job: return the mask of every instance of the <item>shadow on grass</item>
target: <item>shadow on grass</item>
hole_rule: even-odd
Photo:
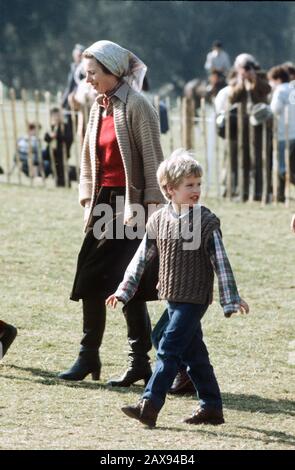
[[[28,367],[22,367],[11,364],[7,364],[7,366],[13,369],[26,372],[30,372],[34,376],[39,377],[39,379],[35,379],[31,377],[22,377],[5,374],[1,374],[2,378],[12,379],[22,381],[29,381],[40,384],[49,386],[52,385],[58,385],[75,388],[91,389],[95,390],[102,389],[122,393],[135,392],[142,393],[144,389],[144,386],[137,385],[133,385],[129,388],[116,387],[112,387],[106,384],[99,381],[87,381],[87,378],[83,381],[70,381],[59,379],[56,373],[38,368]]]
[[[225,409],[256,413],[259,412],[267,414],[283,414],[291,416],[295,416],[295,402],[290,400],[282,399],[275,400],[255,395],[244,394],[222,393],[223,401]],[[37,380],[30,377],[19,377],[11,375],[3,375],[2,373],[0,377],[19,380],[30,381],[44,385],[58,385],[70,387],[90,389],[96,390],[100,388],[114,392],[125,394],[131,391],[134,392],[142,393],[144,388],[143,385],[133,385],[129,388],[116,387],[112,387],[106,384],[107,383],[84,381],[66,381],[58,378],[56,373],[38,368],[26,367],[22,367],[14,365],[7,365],[16,370],[27,372],[30,372],[33,376],[40,377]],[[177,399],[182,399],[182,396],[176,396]]]
[[[273,400],[273,399],[266,398],[256,395],[245,394],[241,394],[223,393],[222,395],[225,408],[230,409],[241,411],[254,412],[261,412],[267,414],[284,414],[292,416],[295,416],[295,402],[290,400],[284,399]]]
[[[295,416],[295,401],[284,399],[280,399],[276,400],[270,399],[256,395],[244,394],[222,393],[224,408],[231,410],[243,411],[247,412],[251,412],[255,413],[260,412],[267,414],[285,414],[291,416]],[[181,399],[182,397],[178,395],[174,395],[177,399]],[[193,395],[185,395],[188,397],[193,398]]]
[[[243,435],[226,432],[222,432],[222,434],[209,430],[197,429],[198,433],[203,434],[215,436],[226,438],[226,437],[231,438],[243,439],[246,441],[252,440],[257,442],[258,441],[262,442],[266,444],[283,444],[294,447],[295,445],[295,436],[283,432],[256,428],[252,428],[247,426],[237,426],[238,429],[250,431],[256,434],[253,436],[243,434]],[[261,433],[261,436],[257,437],[257,433]]]

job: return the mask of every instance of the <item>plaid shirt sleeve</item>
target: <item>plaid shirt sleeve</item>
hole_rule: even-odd
[[[148,238],[146,233],[135,254],[128,266],[125,272],[123,280],[118,287],[114,295],[118,298],[117,299],[125,304],[134,296],[136,292],[141,278],[148,262],[152,260],[157,254],[157,248],[155,240]]]
[[[239,310],[240,298],[234,277],[232,269],[223,244],[220,232],[216,229],[213,233],[212,239],[209,248],[209,254],[211,262],[218,279],[220,302],[224,312],[225,316],[231,316],[231,314]]]

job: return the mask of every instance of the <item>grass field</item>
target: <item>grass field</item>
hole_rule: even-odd
[[[105,382],[125,369],[127,354],[126,327],[120,308],[108,311],[107,327],[101,351],[103,366],[100,383],[87,380],[77,383],[67,383],[56,378],[57,373],[70,365],[77,355],[81,332],[81,305],[68,300],[78,252],[82,238],[82,212],[78,205],[76,190],[19,187],[2,184],[0,188],[1,220],[0,264],[1,268],[0,301],[1,319],[16,325],[20,334],[0,365],[0,449],[290,449],[295,447],[295,397],[294,376],[295,354],[294,314],[295,308],[295,283],[294,268],[295,236],[288,230],[292,210],[282,206],[261,208],[258,204],[236,204],[227,202],[205,201],[221,218],[225,243],[234,270],[241,294],[250,303],[251,312],[248,317],[236,315],[230,319],[224,318],[215,292],[215,300],[204,318],[204,335],[223,395],[226,424],[220,426],[187,426],[180,421],[190,415],[198,403],[191,397],[168,397],[155,430],[148,430],[124,416],[120,410],[121,405],[135,403],[143,389],[140,384],[129,389],[109,389]],[[158,320],[164,306],[161,302],[148,304],[153,324]]]

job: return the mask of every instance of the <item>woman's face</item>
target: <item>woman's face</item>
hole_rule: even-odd
[[[101,94],[105,93],[110,90],[114,87],[114,78],[116,81],[116,77],[113,75],[104,73],[101,67],[98,63],[95,58],[84,58],[84,68],[86,75],[86,82],[91,84],[96,91]]]

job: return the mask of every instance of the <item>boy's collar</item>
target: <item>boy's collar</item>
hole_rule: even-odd
[[[168,209],[174,217],[181,218],[185,217],[194,210],[199,210],[201,206],[201,204],[196,204],[192,207],[188,209],[188,210],[181,214],[174,209],[171,199],[168,203]]]

